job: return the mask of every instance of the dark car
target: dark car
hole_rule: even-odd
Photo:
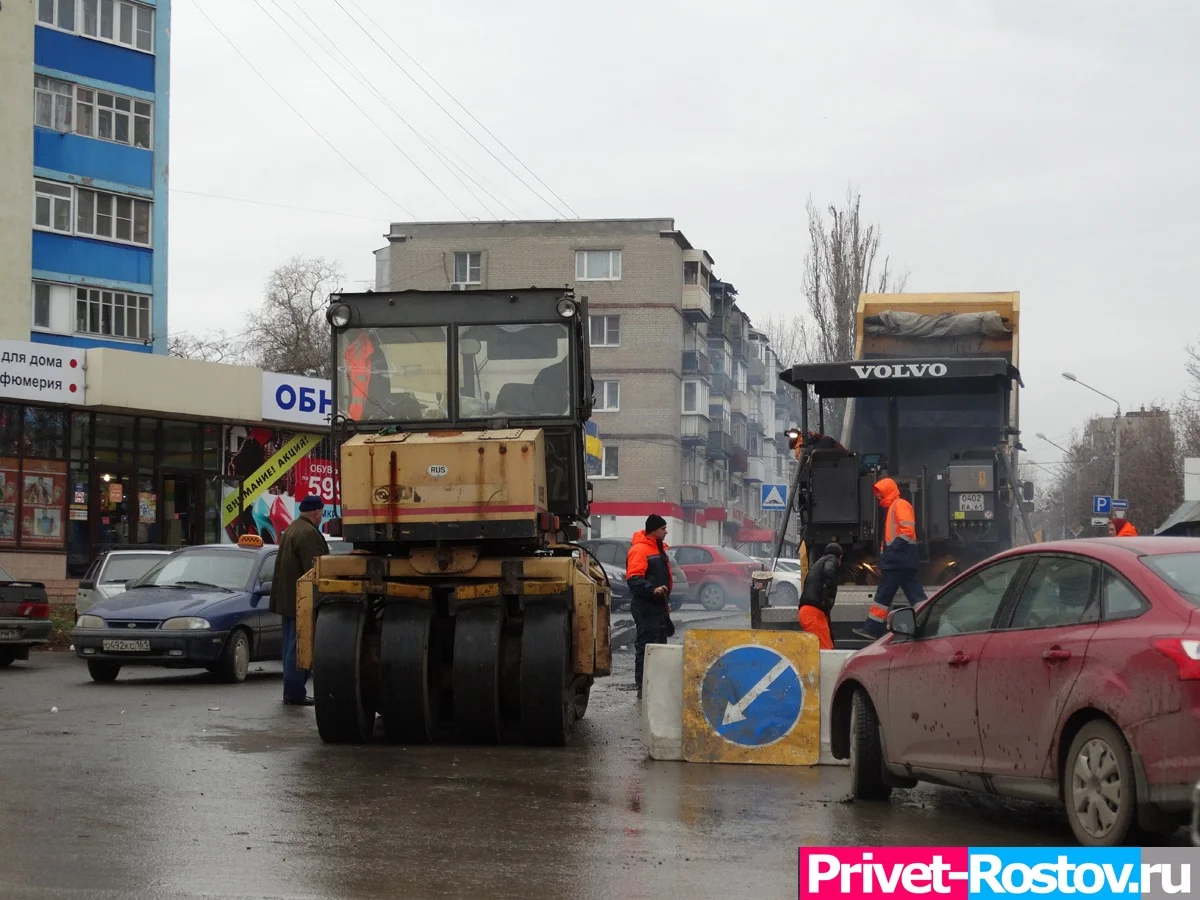
[[[0,668],[7,667],[15,661],[28,659],[29,650],[33,646],[47,643],[51,634],[50,609],[48,598],[43,583],[19,581],[0,567]]]
[[[251,661],[281,659],[282,624],[280,616],[269,611],[269,598],[277,551],[275,546],[204,545],[180,550],[163,559],[144,575],[130,582],[124,593],[97,603],[77,620],[73,636],[77,656],[87,661],[90,676],[98,682],[114,681],[123,666],[161,666],[171,668],[204,668],[231,683],[244,682]]]
[[[833,756],[849,760],[854,798],[886,800],[892,789],[925,781],[1064,806],[1076,839],[1088,846],[1118,846],[1138,831],[1169,831],[1185,823],[1191,811],[1193,786],[1200,777],[1200,538],[1162,537],[1080,540],[1030,545],[998,555],[968,570],[915,610],[905,607],[890,612],[887,635],[848,659],[835,687],[830,711]]]
[[[581,540],[577,543],[588,550],[603,564],[614,567],[624,576],[628,552],[632,543],[630,539],[607,538]],[[671,597],[671,610],[679,610],[687,598],[690,590],[687,575],[675,560],[671,557],[671,567],[673,586]],[[617,592],[614,586],[614,604],[617,599]],[[626,586],[626,602],[628,602],[628,590]]]

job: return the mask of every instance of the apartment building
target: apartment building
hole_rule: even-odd
[[[690,243],[671,218],[550,221],[394,223],[377,258],[376,285],[379,290],[499,289],[520,286],[570,286],[588,302],[596,408],[594,414],[603,448],[590,474],[595,489],[591,536],[627,535],[642,527],[647,514],[656,513],[667,519],[672,542],[733,545],[761,553],[773,539],[780,514],[761,512],[762,483],[784,482],[776,398],[779,366],[764,334],[755,331],[737,303],[736,289],[715,277],[713,256]]]
[[[0,5],[0,292],[0,338],[77,348],[105,348],[167,353],[167,192],[170,0],[18,0]]]

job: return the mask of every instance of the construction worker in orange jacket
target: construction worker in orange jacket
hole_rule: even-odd
[[[897,591],[902,589],[910,605],[914,606],[927,599],[919,577],[920,558],[918,549],[915,512],[911,504],[900,496],[899,487],[891,477],[884,477],[874,485],[874,492],[881,508],[886,510],[884,533],[879,557],[880,581],[863,627],[855,630],[856,635],[875,641],[886,633],[886,620]]]
[[[1135,527],[1126,519],[1114,516],[1109,520],[1108,530],[1109,536],[1118,537],[1137,537],[1138,533]]]

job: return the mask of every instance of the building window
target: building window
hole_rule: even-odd
[[[77,192],[76,234],[84,235],[146,246],[150,246],[150,202],[126,196],[79,188]]]
[[[73,189],[68,185],[39,180],[35,181],[34,222],[36,228],[56,231],[71,234],[71,208]]]
[[[76,132],[82,135],[145,149],[151,149],[152,119],[153,106],[150,102],[81,87],[76,87],[77,104]]]
[[[33,287],[33,327],[48,330],[51,326],[51,285],[44,283],[35,283]]]
[[[34,282],[32,288],[32,327],[37,330],[66,334],[71,334],[70,304],[73,294],[73,288],[67,285],[42,282]]]
[[[695,261],[684,261],[684,285],[696,285],[699,281],[699,263]]]
[[[621,250],[578,250],[576,254],[576,280],[621,280]]]
[[[619,411],[620,386],[617,380],[596,381],[596,392],[595,396],[596,404],[595,411],[602,412],[615,412]]]
[[[481,285],[482,252],[455,252],[454,257],[454,283]]]
[[[699,381],[684,381],[682,387],[682,414],[705,415],[709,414],[709,400],[708,393]]]
[[[40,75],[35,75],[35,125],[61,132],[70,131],[72,124],[72,103],[73,87],[70,83]]]
[[[154,51],[154,9],[122,0],[81,0],[82,10],[82,20],[81,31],[84,35],[150,53]]]
[[[619,448],[615,446],[607,445],[602,448],[602,450],[599,473],[593,477],[599,478],[614,479],[619,477]]]
[[[616,347],[620,345],[620,317],[616,315],[608,315],[604,316],[589,316],[590,334],[590,346],[595,347]]]
[[[76,290],[76,332],[111,337],[147,341],[151,340],[150,319],[150,297],[108,290],[81,287]]]
[[[66,31],[75,32],[75,20],[76,0],[38,0],[37,19],[39,23]]]

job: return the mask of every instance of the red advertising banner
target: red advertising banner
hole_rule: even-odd
[[[340,495],[339,482],[332,461],[320,458],[306,457],[295,466],[296,477],[291,495],[298,501],[310,495],[319,495],[327,506],[340,507]]]
[[[18,516],[20,497],[20,460],[11,458],[0,458],[0,547],[15,547],[17,542]]]

